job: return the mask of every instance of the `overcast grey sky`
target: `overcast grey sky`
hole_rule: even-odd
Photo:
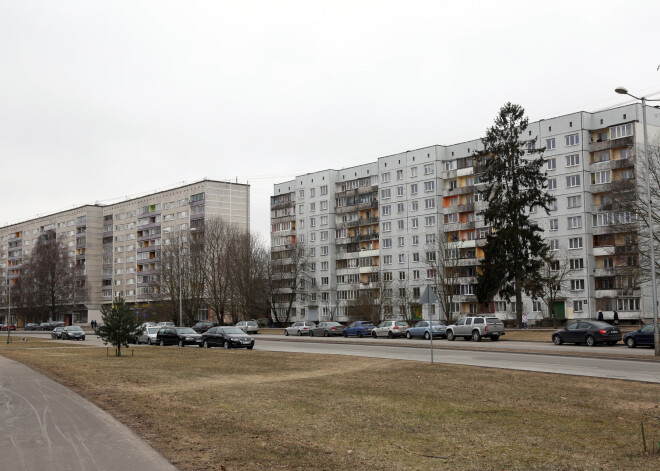
[[[591,111],[627,102],[612,91],[620,83],[636,94],[660,92],[659,1],[478,2],[400,1],[98,1],[0,1],[0,152],[2,163],[0,225],[96,201],[107,202],[206,177],[252,184],[252,227],[267,237],[271,185],[304,173],[365,163],[385,155],[433,144],[450,144],[482,136],[502,104],[511,101],[522,105],[533,120],[581,110]]]

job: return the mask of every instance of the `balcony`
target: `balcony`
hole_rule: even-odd
[[[474,211],[474,203],[469,203],[465,204],[459,204],[456,209],[457,209],[458,212],[467,212]]]
[[[633,167],[635,166],[635,160],[631,158],[629,159],[625,159],[609,160],[598,162],[592,162],[590,165],[590,171],[594,172],[599,171],[619,169]]]
[[[594,271],[594,276],[597,277],[610,277],[615,276],[615,269],[613,268],[596,268]]]
[[[274,204],[271,203],[270,209],[273,210],[277,210],[291,207],[295,207],[296,202],[294,200],[290,201]]]
[[[595,141],[589,143],[589,152],[595,152],[603,150],[621,147],[630,147],[634,146],[634,136],[629,136],[627,137],[611,140],[607,140],[600,142]]]

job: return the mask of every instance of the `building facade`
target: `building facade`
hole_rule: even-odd
[[[100,307],[120,295],[129,303],[138,308],[147,306],[154,290],[154,280],[160,271],[161,241],[170,234],[202,229],[205,220],[221,218],[245,230],[249,230],[250,197],[249,185],[208,180],[198,182],[109,205],[88,205],[11,225],[0,228],[0,277],[10,289],[20,281],[22,264],[28,258],[40,235],[51,232],[66,246],[76,268],[76,288],[80,290],[83,297],[66,315],[68,323],[87,323],[94,319],[100,322]],[[6,321],[9,311],[6,298],[0,310],[0,314]]]
[[[339,170],[324,170],[275,185],[271,203],[271,256],[281,267],[278,313],[283,317],[289,295],[296,295],[291,320],[349,320],[351,308],[366,290],[379,300],[380,316],[418,318],[430,310],[444,317],[438,306],[423,306],[417,301],[426,286],[432,283],[438,249],[444,250],[454,269],[452,312],[462,315],[487,311],[503,318],[514,318],[513,304],[497,298],[486,307],[478,305],[474,292],[479,263],[489,230],[479,212],[487,206],[478,193],[485,187],[480,178],[482,171],[472,157],[484,147],[479,139],[447,146],[433,146],[379,158],[376,162]],[[557,199],[550,213],[532,211],[531,216],[539,224],[555,258],[567,269],[564,282],[553,305],[556,314],[568,318],[593,318],[600,309],[608,319],[615,309],[623,320],[651,317],[650,285],[639,273],[637,251],[639,223],[634,212],[617,212],[616,197],[625,185],[636,185],[642,177],[643,137],[640,105],[635,104],[592,113],[579,112],[530,123],[523,138],[536,140],[538,147],[544,147],[549,191]],[[292,247],[305,248],[308,283],[296,284],[291,279]],[[547,316],[548,306],[541,300],[524,299],[524,309],[531,321]],[[650,142],[660,133],[660,118],[652,113],[648,118]]]

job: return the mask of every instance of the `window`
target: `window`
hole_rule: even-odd
[[[415,280],[419,280],[420,278],[420,271],[418,270],[413,270],[412,275],[413,279]],[[413,288],[414,294],[415,297],[419,297],[419,288]],[[416,296],[415,293],[415,289],[418,290]]]
[[[405,254],[400,254],[399,253],[398,258],[399,263],[405,263]]]
[[[575,280],[570,280],[571,285],[570,289],[574,291],[577,290],[584,290],[585,288],[585,280],[583,279],[573,279]]]
[[[593,215],[593,226],[595,227],[611,225],[614,223],[614,219],[612,213],[599,213]]]
[[[404,225],[405,226],[404,220],[398,220],[397,222],[397,226],[398,230],[403,230],[405,229]]]
[[[315,227],[316,225],[316,219],[315,217],[311,217],[310,220],[310,227]]]
[[[448,171],[456,169],[456,161],[454,160],[450,160],[452,161],[446,161],[444,167],[445,171]]]
[[[321,255],[324,256],[328,255],[328,246],[322,246],[321,249]]]
[[[568,227],[569,229],[578,228],[582,227],[582,216],[572,216],[567,218],[568,223]]]
[[[321,241],[325,241],[328,240],[329,235],[329,231],[321,231],[320,235],[320,239]]]
[[[430,175],[434,174],[434,165],[432,164],[427,164],[425,165],[424,166],[424,175]]]
[[[403,186],[399,186],[398,188],[397,186],[397,196],[399,197],[403,197],[404,195],[404,188]]]
[[[603,263],[603,268],[607,269],[609,268],[613,268],[613,258],[609,257],[607,257],[602,259]]]
[[[405,245],[405,237],[398,237],[397,241],[398,241],[397,247],[404,247]]]
[[[437,241],[436,240],[435,234],[426,234],[426,239],[425,237],[426,244],[433,244]]]
[[[396,173],[396,179],[398,180],[402,180],[403,178],[403,170],[397,170]]]
[[[556,159],[554,158],[552,158],[547,160],[547,170],[555,170],[556,168]]]
[[[616,139],[629,136],[632,136],[632,124],[628,122],[627,124],[616,126],[610,128],[610,139]]]
[[[580,141],[579,138],[579,134],[578,133],[565,136],[565,146],[569,147],[578,145]]]
[[[618,307],[620,311],[640,311],[640,298],[618,298]]]
[[[581,195],[577,195],[575,196],[570,196],[567,198],[568,204],[567,203],[568,208],[573,208],[580,207],[582,206],[581,201]]]
[[[310,211],[315,211],[315,206],[316,208],[315,204],[316,204],[315,202],[311,202],[310,205]]]
[[[315,197],[315,188],[310,188],[310,197]]]
[[[576,270],[585,268],[584,267],[584,262],[583,258],[573,258],[569,260],[569,266],[571,270]]]
[[[326,200],[322,201],[321,200],[320,207],[321,211],[324,211],[328,209],[328,201]]]
[[[425,226],[429,227],[431,226],[435,226],[436,222],[436,217],[434,216],[427,216],[429,217],[425,217]]]
[[[554,178],[550,179],[548,179],[548,190],[554,190],[557,188],[556,179]]]
[[[411,204],[411,211],[416,211],[420,208],[419,207],[418,201],[413,201]]]
[[[383,244],[384,248],[391,248],[392,246],[392,239],[390,238],[387,238],[383,239]]]
[[[418,193],[418,185],[416,184],[411,184],[410,186],[411,190],[410,190],[413,195]]]
[[[390,173],[388,172],[386,173],[382,173],[381,176],[381,181],[382,183],[386,183],[390,181]]]
[[[413,235],[412,238],[412,245],[416,246],[417,245],[419,244],[419,236],[417,235]]]
[[[591,174],[591,184],[593,185],[610,183],[611,181],[611,172],[610,170],[606,170],[604,171],[596,172]]]
[[[391,189],[387,188],[389,189],[381,189],[381,199],[387,199],[391,197]]]
[[[383,281],[392,281],[393,277],[392,276],[392,272],[383,272]]]
[[[327,185],[323,185],[325,186],[321,186],[320,189],[321,195],[327,195],[328,191],[328,189]]]
[[[566,177],[566,184],[567,188],[570,188],[580,186],[580,174],[573,174],[575,175],[570,175]]]
[[[557,200],[552,200],[551,202],[550,200],[548,207],[549,211],[552,211],[557,210]],[[536,207],[535,207],[531,209],[536,209]]]
[[[546,150],[551,150],[555,149],[556,145],[555,142],[555,138],[549,138],[551,139],[546,139]]]
[[[390,205],[386,205],[381,207],[381,213],[383,216],[387,216],[391,214],[391,207]]]
[[[435,208],[435,198],[427,198],[429,199],[425,199],[425,209],[431,209]]]
[[[542,302],[540,301],[533,301],[532,304],[532,311],[535,312],[540,312],[541,310]]]
[[[304,198],[304,189],[300,189],[302,190],[299,190],[299,198],[302,199]]]
[[[405,210],[405,204],[403,203],[398,203],[397,206],[397,213],[399,214],[404,212]]]
[[[419,254],[420,253],[416,252],[412,254],[413,256],[413,262],[419,262],[420,260]]]
[[[417,167],[411,167],[410,170],[410,176],[412,177],[416,177],[417,175]]]
[[[621,173],[621,180],[629,180],[634,178],[634,174],[632,169],[623,169]]]
[[[383,257],[383,264],[390,265],[388,264],[392,264],[392,255],[386,255],[384,256]]]
[[[418,218],[412,218],[411,221],[411,227],[414,229],[418,228],[419,226]]]
[[[327,225],[328,223],[328,216],[321,216],[320,220],[320,224],[323,225]]]
[[[430,192],[435,190],[435,181],[431,180],[431,181],[424,182],[424,191],[426,192]]]
[[[582,312],[583,307],[583,301],[581,300],[574,300],[573,303],[573,308],[574,312]]]
[[[570,238],[569,241],[569,248],[572,249],[579,249],[583,247],[583,241],[582,237],[576,237],[574,238]]]
[[[628,159],[632,157],[632,151],[630,148],[626,148],[621,150],[620,157],[623,160]]]
[[[559,250],[559,240],[557,239],[552,239],[548,242],[550,242],[550,250],[554,251]]]
[[[558,230],[558,219],[550,219],[549,222],[549,227],[551,231],[555,231]]]
[[[566,156],[566,167],[570,167],[577,166],[580,164],[580,155],[578,154],[573,154]]]
[[[383,232],[387,232],[391,231],[391,222],[384,222],[381,224],[382,230]]]
[[[406,272],[404,271],[400,271],[399,274],[399,280],[405,280],[406,278]]]

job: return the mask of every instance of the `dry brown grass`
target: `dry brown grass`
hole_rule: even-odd
[[[106,357],[105,349],[53,348],[45,356],[42,349],[1,348],[0,353],[32,366],[84,395],[130,426],[182,470],[291,469],[329,470],[398,469],[489,470],[616,470],[633,465],[635,469],[660,469],[660,455],[643,455],[639,420],[644,420],[649,444],[660,442],[660,385],[479,368],[363,358],[212,349],[150,347],[135,349],[135,357]]]

